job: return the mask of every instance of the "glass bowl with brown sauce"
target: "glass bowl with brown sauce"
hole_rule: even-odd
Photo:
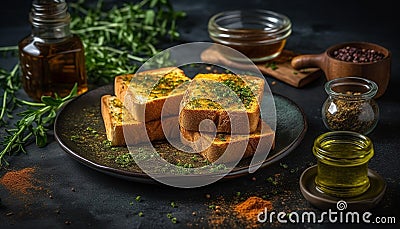
[[[284,48],[287,39],[291,33],[291,22],[289,18],[283,14],[267,10],[255,9],[251,9],[249,10],[243,10],[227,11],[221,12],[211,17],[208,24],[208,30],[210,38],[216,43],[230,47],[242,53],[254,62],[262,62],[270,60],[278,56]],[[234,61],[243,61],[237,58],[238,55],[232,55],[229,53],[229,49],[220,50],[225,57]]]

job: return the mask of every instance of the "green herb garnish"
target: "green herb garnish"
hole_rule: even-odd
[[[271,177],[268,177],[267,180],[269,182],[273,184],[273,185],[277,185],[279,183],[276,181],[277,180]]]
[[[22,152],[26,153],[24,146],[33,135],[35,137],[37,146],[42,147],[46,146],[47,142],[47,132],[49,129],[49,125],[53,124],[57,112],[65,103],[69,101],[77,95],[77,85],[76,83],[68,96],[61,98],[56,95],[55,98],[48,96],[42,96],[42,103],[32,102],[16,99],[18,104],[30,106],[28,109],[18,114],[21,118],[17,122],[14,129],[6,129],[7,135],[2,143],[5,147],[0,153],[0,165],[3,165],[3,161],[8,166],[8,162],[3,158],[7,154],[16,154],[22,151]]]
[[[170,203],[171,207],[176,208],[177,206],[175,202],[172,202]]]
[[[285,169],[288,168],[288,165],[283,163],[280,163],[280,166]]]
[[[171,220],[172,223],[176,224],[178,222],[176,217],[172,217],[174,216],[170,213],[167,213],[167,218]]]
[[[176,217],[172,217],[174,218],[171,218],[171,222],[174,224],[178,223],[177,222],[177,218]]]
[[[264,65],[268,68],[272,68],[270,69],[275,70],[279,68],[275,62],[268,62]]]
[[[7,71],[1,68],[0,69],[0,85],[3,90],[4,90],[2,100],[0,116],[0,125],[1,127],[5,125],[6,125],[6,115],[8,119],[9,118],[13,118],[11,114],[14,109],[17,105],[18,100],[15,94],[21,87],[21,84],[19,76],[19,64],[16,64],[10,72]],[[9,49],[4,49],[7,50]]]
[[[126,153],[126,154],[119,155],[115,158],[115,162],[120,165],[120,166],[124,168],[130,166],[133,162],[134,164],[134,160],[131,154],[130,153]]]
[[[217,136],[220,141],[226,141],[226,135],[224,134],[218,134]]]
[[[246,108],[250,108],[251,103],[254,99],[254,95],[250,87],[242,80],[238,77],[233,77],[230,79],[226,79],[228,80],[223,81],[223,83],[236,93]]]

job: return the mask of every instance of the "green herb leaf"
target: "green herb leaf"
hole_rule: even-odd
[[[47,133],[48,129],[46,126],[53,124],[57,111],[67,102],[76,96],[76,90],[73,89],[69,95],[63,98],[56,98],[52,99],[44,98],[41,99],[47,103],[38,103],[21,100],[15,100],[22,105],[26,105],[29,107],[24,111],[17,114],[22,118],[15,123],[15,128],[6,129],[7,136],[4,139],[2,143],[5,147],[0,153],[0,166],[9,163],[3,158],[7,154],[11,155],[21,152],[25,152],[24,146],[32,136],[35,136],[37,147],[43,147],[47,145]],[[74,88],[78,86],[75,84]]]
[[[45,104],[49,106],[58,106],[62,101],[56,99],[50,96],[42,96],[41,99],[41,101]]]
[[[176,208],[177,206],[175,202],[172,202],[170,203],[171,207]]]
[[[276,63],[274,62],[268,62],[264,65],[268,68],[272,68],[270,69],[274,70],[278,69],[278,67]]]
[[[150,25],[154,23],[155,15],[154,11],[152,10],[147,10],[145,14],[145,19],[144,23],[148,25],[150,24]]]

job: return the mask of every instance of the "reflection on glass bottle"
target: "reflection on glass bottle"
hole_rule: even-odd
[[[78,36],[70,33],[70,16],[67,10],[68,8],[65,0],[33,0],[30,16],[30,21],[32,25],[32,33],[19,42],[19,55],[22,74],[22,81],[23,87],[27,94],[35,100],[40,100],[42,95],[48,95],[53,96],[56,94],[63,96],[67,95],[75,84],[78,83],[78,93],[81,94],[87,91],[87,79],[85,67],[84,47]]]

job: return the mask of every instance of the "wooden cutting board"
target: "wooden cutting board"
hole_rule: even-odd
[[[290,62],[293,57],[300,55],[288,50],[283,50],[279,56],[272,60],[264,63],[260,63],[256,64],[256,65],[261,72],[275,78],[292,86],[298,88],[300,88],[306,85],[320,77],[324,73],[318,68],[309,68],[301,70],[296,70],[291,66]],[[201,57],[202,61],[209,63],[218,64],[222,64],[233,68],[242,69],[249,69],[248,65],[237,62],[230,60],[225,57],[212,45],[201,53]]]

